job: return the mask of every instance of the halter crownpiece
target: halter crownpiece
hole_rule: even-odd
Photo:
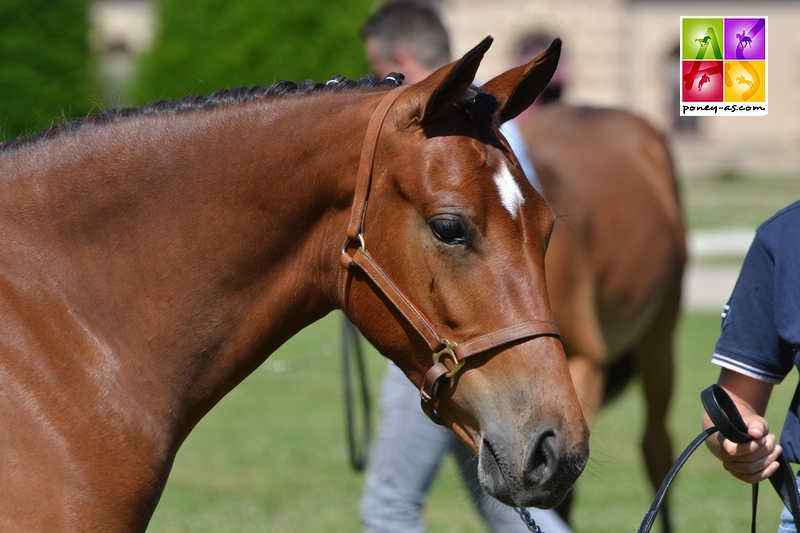
[[[349,222],[341,248],[341,263],[339,288],[343,309],[348,307],[348,289],[351,278],[351,269],[358,268],[364,273],[426,342],[432,354],[432,365],[426,374],[420,392],[422,409],[436,424],[443,424],[435,409],[442,383],[445,379],[453,378],[464,365],[466,359],[479,355],[491,350],[497,350],[538,337],[547,336],[560,339],[560,332],[556,323],[550,320],[537,320],[502,329],[460,344],[451,341],[442,336],[421,310],[417,308],[384,271],[366,249],[363,228],[373,171],[375,156],[382,127],[392,106],[405,87],[401,86],[390,91],[380,102],[373,113],[368,125],[358,170],[355,193]],[[452,361],[452,369],[443,362],[447,359]]]

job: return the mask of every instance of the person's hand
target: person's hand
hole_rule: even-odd
[[[736,443],[726,439],[721,433],[717,433],[707,441],[710,449],[722,462],[725,469],[737,478],[751,484],[760,482],[770,477],[779,467],[777,460],[783,450],[777,443],[776,435],[770,433],[767,421],[759,415],[753,414],[742,417],[748,427],[748,432],[754,440],[744,443]]]

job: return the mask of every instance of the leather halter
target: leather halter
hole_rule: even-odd
[[[367,128],[358,171],[355,194],[349,222],[341,251],[341,267],[339,285],[340,297],[345,310],[348,306],[348,291],[352,268],[359,268],[371,279],[374,284],[427,343],[432,353],[432,366],[426,374],[420,391],[422,410],[437,424],[443,424],[435,409],[442,381],[454,377],[468,359],[491,350],[504,348],[510,345],[544,336],[560,338],[560,332],[556,323],[549,320],[537,320],[513,326],[461,343],[452,342],[442,336],[421,310],[416,307],[384,271],[366,249],[363,233],[363,229],[377,146],[383,124],[393,104],[405,88],[401,86],[392,90],[382,99],[373,113]],[[450,359],[452,368],[444,364],[444,359]]]

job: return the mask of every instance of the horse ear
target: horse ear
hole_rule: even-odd
[[[459,60],[442,67],[426,78],[406,90],[403,98],[411,108],[407,113],[411,115],[406,123],[416,119],[423,125],[433,122],[452,106],[466,91],[474,80],[476,73],[485,53],[493,42],[493,38],[489,36],[467,53]]]
[[[494,78],[482,86],[484,92],[492,94],[498,101],[500,105],[497,117],[501,124],[513,119],[529,107],[548,84],[556,70],[561,50],[561,41],[557,37],[545,51],[528,63],[510,70]]]

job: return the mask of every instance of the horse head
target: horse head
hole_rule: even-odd
[[[559,503],[580,474],[588,458],[588,432],[555,328],[546,326],[552,318],[545,282],[544,257],[555,216],[545,201],[531,186],[498,127],[530,106],[554,73],[560,53],[560,40],[529,63],[506,72],[477,89],[471,82],[492,39],[488,38],[461,59],[437,71],[421,82],[393,95],[382,111],[375,134],[374,152],[361,160],[372,172],[362,210],[350,219],[359,227],[358,242],[350,232],[343,248],[345,269],[341,303],[348,316],[380,352],[395,362],[427,398],[434,418],[439,418],[478,454],[480,483],[488,493],[509,505],[551,507]],[[359,248],[361,270],[355,266],[351,247]]]

